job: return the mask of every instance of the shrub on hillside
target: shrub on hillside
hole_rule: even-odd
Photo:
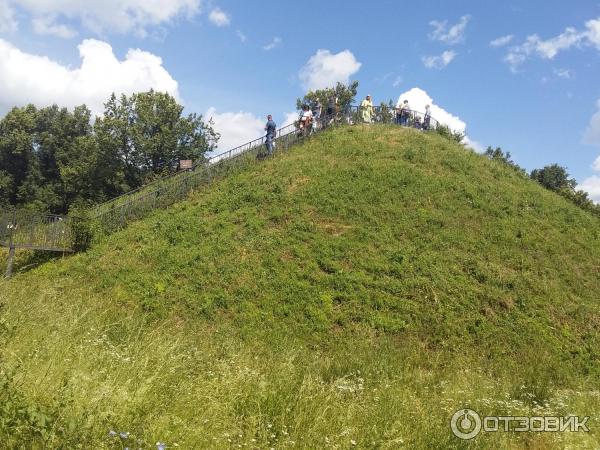
[[[437,133],[445,138],[458,143],[462,143],[466,134],[461,132],[451,130],[447,125],[439,125],[434,129]]]
[[[600,217],[600,205],[595,204],[589,197],[587,193],[581,190],[576,189],[577,183],[575,179],[571,178],[566,168],[556,164],[552,164],[540,169],[536,169],[531,172],[530,178],[538,182],[547,189],[557,193],[581,208],[590,212]]]
[[[83,205],[76,205],[69,210],[70,215],[71,225],[72,247],[74,251],[78,252],[87,250],[92,243],[94,235],[93,226],[93,221],[91,220],[89,212],[90,210]]]
[[[489,145],[484,154],[491,160],[499,161],[503,163],[512,168],[522,175],[526,175],[525,169],[521,168],[517,163],[512,160],[510,152],[504,152],[499,146],[494,149]]]

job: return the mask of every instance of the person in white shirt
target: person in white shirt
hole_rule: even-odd
[[[304,131],[304,132],[308,132],[309,131],[311,126],[312,126],[313,114],[308,105],[304,105],[300,120],[300,129]]]

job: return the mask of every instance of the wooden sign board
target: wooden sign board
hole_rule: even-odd
[[[193,166],[192,160],[180,160],[179,165],[179,169],[182,170],[190,170],[194,167]]]

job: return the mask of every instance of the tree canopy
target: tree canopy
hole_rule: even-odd
[[[358,81],[354,81],[347,85],[338,81],[336,86],[332,88],[328,88],[317,90],[307,92],[303,98],[298,98],[296,102],[297,109],[300,110],[304,104],[312,108],[319,102],[325,108],[332,97],[337,98],[339,110],[344,110],[353,103],[357,94],[358,86],[359,85]]]
[[[552,164],[546,166],[541,169],[536,169],[531,172],[530,177],[538,182],[547,189],[555,192],[564,197],[583,209],[587,210],[600,217],[600,205],[595,204],[589,197],[587,192],[577,189],[577,181],[571,177],[566,168],[556,164]]]
[[[170,94],[151,91],[118,98],[113,94],[105,105],[104,115],[93,122],[90,110],[84,105],[69,110],[55,105],[39,109],[32,105],[12,109],[0,122],[0,206],[20,206],[53,213],[66,213],[75,204],[88,204],[103,201],[140,186],[153,177],[175,170],[180,159],[202,160],[205,153],[213,149],[219,137],[210,124],[195,114],[183,115],[183,108]]]
[[[570,176],[566,168],[562,167],[557,164],[552,164],[540,169],[536,169],[531,172],[531,178],[537,181],[548,189],[558,192],[564,189],[571,190],[575,188],[577,184],[575,179],[570,178]]]

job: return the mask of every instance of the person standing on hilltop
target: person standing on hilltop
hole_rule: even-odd
[[[333,94],[329,99],[328,101],[326,113],[328,117],[328,118],[332,118],[337,112],[337,97]]]
[[[265,126],[266,136],[266,141],[267,155],[271,155],[273,153],[274,145],[274,140],[276,136],[276,123],[272,120],[272,115],[267,115],[267,122]]]
[[[361,110],[362,118],[364,123],[372,123],[373,119],[374,109],[370,94],[369,96],[368,94],[364,101],[362,101],[361,106]]]
[[[313,119],[314,117],[313,124],[313,131],[317,131],[318,128],[320,124],[320,121],[322,113],[322,107],[321,103],[318,99],[317,101],[313,108]]]
[[[299,126],[300,134],[307,136],[309,135],[312,129],[313,115],[312,111],[307,104],[302,106],[302,112],[300,117]]]
[[[428,130],[430,127],[431,117],[430,110],[430,106],[428,103],[425,107],[425,112],[423,124],[423,128],[424,130]]]
[[[394,123],[398,125],[401,125],[402,121],[402,107],[401,105],[397,105],[395,109],[395,118]]]
[[[410,113],[410,107],[408,101],[409,100],[404,100],[404,101],[400,108],[400,125],[407,126],[409,121]]]

